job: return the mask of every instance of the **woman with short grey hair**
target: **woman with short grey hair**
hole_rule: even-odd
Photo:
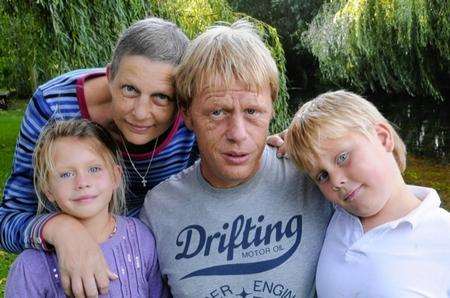
[[[132,24],[120,37],[114,50],[111,62],[104,68],[75,70],[57,77],[38,87],[29,103],[23,119],[15,151],[13,169],[4,189],[4,196],[0,208],[0,244],[2,249],[16,253],[26,248],[47,249],[53,246],[57,253],[59,262],[59,275],[55,269],[55,277],[59,278],[67,294],[82,297],[108,293],[109,279],[114,279],[118,276],[109,270],[99,247],[76,218],[55,212],[36,216],[37,198],[34,190],[32,156],[40,131],[53,119],[63,119],[84,118],[100,124],[112,134],[121,148],[127,182],[127,215],[137,215],[148,190],[171,175],[187,167],[197,157],[190,155],[196,138],[186,127],[176,103],[173,82],[173,71],[183,55],[189,41],[185,34],[174,24],[158,18],[148,18]]]

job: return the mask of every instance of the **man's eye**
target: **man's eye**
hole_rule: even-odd
[[[250,115],[252,115],[256,114],[257,110],[256,112],[256,109],[248,108],[250,109],[246,109],[246,113]]]
[[[136,89],[133,86],[129,85],[124,85],[122,88],[122,92],[124,96],[128,97],[132,97],[137,95],[138,93]]]
[[[349,153],[348,152],[344,152],[340,154],[339,154],[336,159],[336,163],[339,165],[341,165],[346,162],[349,156]]]
[[[325,171],[321,171],[316,177],[317,182],[320,183],[326,182],[328,179],[328,173]]]
[[[224,111],[221,109],[217,109],[219,110],[213,110],[211,113],[212,116],[214,117],[218,117],[222,115]]]

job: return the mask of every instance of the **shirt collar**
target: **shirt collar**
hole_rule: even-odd
[[[440,207],[441,201],[435,189],[411,185],[408,186],[409,191],[415,195],[421,201],[420,205],[405,216],[399,219],[393,221],[389,223],[390,228],[394,229],[402,223],[409,223],[414,230],[429,211]]]

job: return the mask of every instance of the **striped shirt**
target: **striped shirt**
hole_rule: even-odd
[[[86,79],[105,75],[105,69],[84,69],[70,72],[55,78],[37,88],[28,105],[22,120],[19,136],[16,144],[12,172],[5,185],[3,197],[0,207],[0,247],[5,250],[17,253],[26,248],[45,248],[41,235],[42,229],[45,223],[54,214],[36,215],[37,205],[37,198],[34,190],[32,157],[35,146],[40,133],[47,123],[52,119],[90,118],[84,96],[84,83]],[[151,166],[146,177],[148,184],[144,187],[139,176],[133,168],[128,156],[123,152],[127,185],[127,208],[129,216],[137,216],[139,210],[143,203],[147,191],[163,180],[189,166],[196,158],[195,154],[191,154],[195,141],[194,133],[186,128],[179,111],[165,140],[158,144],[154,152],[149,152],[138,154],[130,153],[131,160],[141,175],[145,173],[153,154]]]

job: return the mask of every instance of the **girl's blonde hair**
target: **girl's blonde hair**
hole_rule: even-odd
[[[406,149],[403,141],[390,123],[378,110],[374,105],[359,95],[343,90],[333,92],[328,92],[320,95],[303,105],[295,115],[288,130],[286,137],[287,149],[292,160],[300,167],[308,171],[312,170],[320,153],[320,143],[322,139],[335,139],[343,136],[350,131],[357,131],[369,138],[374,132],[374,125],[382,123],[387,126],[393,138],[394,143],[393,154],[397,164],[402,173],[406,167]]]
[[[212,90],[229,89],[234,81],[244,84],[247,89],[259,91],[268,86],[270,87],[272,100],[277,100],[279,85],[278,70],[275,62],[270,52],[264,44],[254,27],[247,20],[239,20],[229,26],[224,23],[209,28],[190,43],[175,74],[175,83],[177,90],[178,101],[182,108],[188,109],[194,97],[207,88]]]
[[[67,137],[90,141],[97,151],[103,158],[112,174],[114,174],[113,169],[116,166],[122,166],[122,161],[120,152],[116,143],[111,136],[108,131],[98,124],[84,119],[71,119],[69,120],[55,120],[50,122],[41,133],[37,142],[33,156],[34,174],[34,186],[38,201],[38,213],[45,211],[58,211],[59,209],[55,204],[51,203],[45,195],[45,191],[49,190],[49,176],[55,173],[55,166],[53,161],[54,155],[54,147],[57,140]],[[109,211],[115,214],[121,214],[125,212],[125,188],[123,174],[116,178],[120,181],[117,188],[113,193],[112,198],[109,204]]]

